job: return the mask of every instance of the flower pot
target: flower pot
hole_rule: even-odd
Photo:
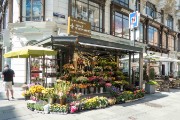
[[[85,92],[85,89],[83,88],[81,88],[81,92],[83,96]]]
[[[25,96],[25,100],[30,100],[30,96]]]
[[[100,87],[100,93],[103,93],[103,87]]]
[[[121,87],[121,91],[123,91],[123,85],[119,86]]]
[[[154,94],[155,92],[155,85],[147,84],[146,82],[145,87],[145,89],[146,93],[150,94]]]
[[[99,93],[98,88],[97,86],[96,89],[96,94]]]
[[[65,105],[66,103],[66,98],[60,98],[60,105]]]
[[[93,94],[94,92],[94,87],[90,87],[90,94]]]
[[[86,87],[85,89],[85,95],[89,94],[88,93],[88,89]]]
[[[77,93],[80,93],[80,88],[76,88]]]
[[[106,92],[110,92],[111,88],[112,87],[107,87],[106,85],[105,90]]]

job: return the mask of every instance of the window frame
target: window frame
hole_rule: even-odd
[[[20,8],[19,6],[20,10],[19,8],[20,13],[20,17],[19,18],[20,22],[24,22],[23,19],[24,16],[22,15],[23,13],[23,0],[20,0],[20,5],[19,3]],[[45,0],[41,0],[42,4],[42,10],[43,8],[42,13],[42,21],[45,21]],[[32,16],[30,21],[35,21],[37,20],[32,20]],[[31,4],[32,2],[34,0],[31,0]],[[26,19],[25,21],[27,21]],[[38,19],[37,21],[39,21]]]
[[[148,45],[150,45],[154,46],[159,47],[159,38],[160,34],[158,33],[160,33],[158,28],[157,28],[153,26],[149,25],[148,28],[148,34],[147,32],[148,36]],[[150,35],[149,37],[150,31],[149,30],[151,29],[153,32],[152,36],[153,34],[153,42],[150,42],[150,38],[149,40]],[[154,38],[156,38],[154,34],[155,30],[157,30],[157,36],[158,34],[157,38],[157,42],[156,44]],[[151,27],[152,28],[150,28],[150,27]],[[152,43],[152,44],[151,45],[151,43]]]
[[[91,0],[87,0],[87,3],[86,3],[81,0],[69,0],[69,12],[68,16],[70,16],[74,17],[75,16],[76,19],[77,17],[76,13],[75,15],[74,16],[72,10],[73,6],[72,2],[73,3],[74,1],[75,5],[75,11],[77,9],[76,2],[78,1],[82,3],[87,5],[87,9],[89,10],[89,8],[90,6],[94,6],[89,3],[91,2],[95,3],[99,5],[99,17],[98,16],[99,20],[99,25],[97,28],[97,26],[93,26],[91,25],[91,30],[94,31],[104,33],[104,17],[105,7],[105,3],[101,1],[103,1],[104,0],[99,1]],[[89,19],[89,11],[88,12],[88,14],[87,21],[90,22]],[[101,14],[103,14],[102,15],[102,19],[101,17]],[[102,12],[103,13],[100,13],[101,10]],[[94,28],[93,30],[92,28],[92,26]],[[100,22],[101,19],[103,20],[101,21]],[[97,29],[98,27],[98,30]]]
[[[174,21],[173,16],[169,15],[168,14],[167,21],[167,27],[170,27],[168,28],[173,29],[174,23]]]
[[[111,24],[111,35],[118,37],[130,40],[130,30],[129,31],[129,37],[128,35],[129,38],[125,38],[123,33],[122,35],[121,33],[121,37],[120,36],[116,36],[116,35],[115,32],[116,34],[115,27],[115,19],[116,13],[118,13],[122,15],[121,19],[122,17],[121,21],[122,19],[122,34],[124,30],[124,26],[123,22],[124,24],[124,19],[126,19],[122,16],[125,16],[129,18],[129,16],[121,12],[115,10],[113,11],[112,12],[112,16],[111,14],[112,19]],[[113,28],[113,26],[114,26],[114,27]]]
[[[149,2],[146,2],[146,14],[150,16],[153,18],[156,18],[156,9],[155,5],[148,1]],[[150,11],[153,12],[149,15],[147,12],[148,12],[148,8],[152,10]]]
[[[113,0],[113,2],[117,3],[125,7],[129,8],[129,0],[128,1],[128,3],[126,3],[126,0]]]
[[[136,0],[136,4],[135,2],[136,6],[136,11],[139,11],[139,13],[141,8],[140,5],[140,0]]]
[[[172,35],[171,34],[167,35],[167,38],[168,38],[168,48],[170,51],[175,51],[176,50],[176,47],[175,46],[176,44],[175,44],[175,37]],[[171,41],[171,44],[169,43],[170,42],[169,40],[173,40]],[[169,39],[170,37],[169,36],[171,36],[172,39]],[[170,47],[169,45],[171,45]],[[173,41],[173,43],[172,42]],[[172,45],[174,45],[172,46]]]

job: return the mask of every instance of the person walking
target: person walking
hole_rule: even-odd
[[[4,67],[4,69],[2,73],[3,83],[5,88],[7,99],[8,101],[9,99],[9,89],[10,91],[12,100],[13,98],[14,100],[13,91],[12,85],[14,85],[13,78],[14,76],[15,78],[15,74],[13,70],[9,68],[9,66],[7,63]]]

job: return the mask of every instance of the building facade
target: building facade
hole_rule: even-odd
[[[99,39],[103,42],[110,41],[110,42],[119,43],[131,46],[132,41],[130,40],[131,36],[129,28],[129,14],[135,10],[140,11],[139,38],[135,40],[135,46],[143,48],[143,52],[147,54],[152,54],[162,58],[166,58],[166,60],[161,59],[161,61],[151,65],[152,66],[156,66],[155,69],[156,74],[161,75],[168,75],[172,74],[176,76],[178,72],[178,64],[177,59],[180,55],[178,56],[179,49],[178,48],[178,40],[180,24],[180,17],[179,4],[180,4],[178,0],[139,0],[7,0],[2,0],[1,4],[2,8],[0,16],[1,28],[1,34],[2,42],[0,42],[1,46],[1,61],[2,60],[1,64],[7,63],[11,65],[12,69],[16,70],[16,74],[15,83],[24,83],[26,78],[26,59],[4,59],[2,56],[6,52],[17,49],[52,35],[67,36],[68,16],[71,16],[75,18],[90,22],[91,24],[91,38]]]

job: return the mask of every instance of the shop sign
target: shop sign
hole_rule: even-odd
[[[91,26],[90,22],[85,21],[78,19],[70,17],[68,17],[68,34],[76,36],[82,36],[91,37]]]

